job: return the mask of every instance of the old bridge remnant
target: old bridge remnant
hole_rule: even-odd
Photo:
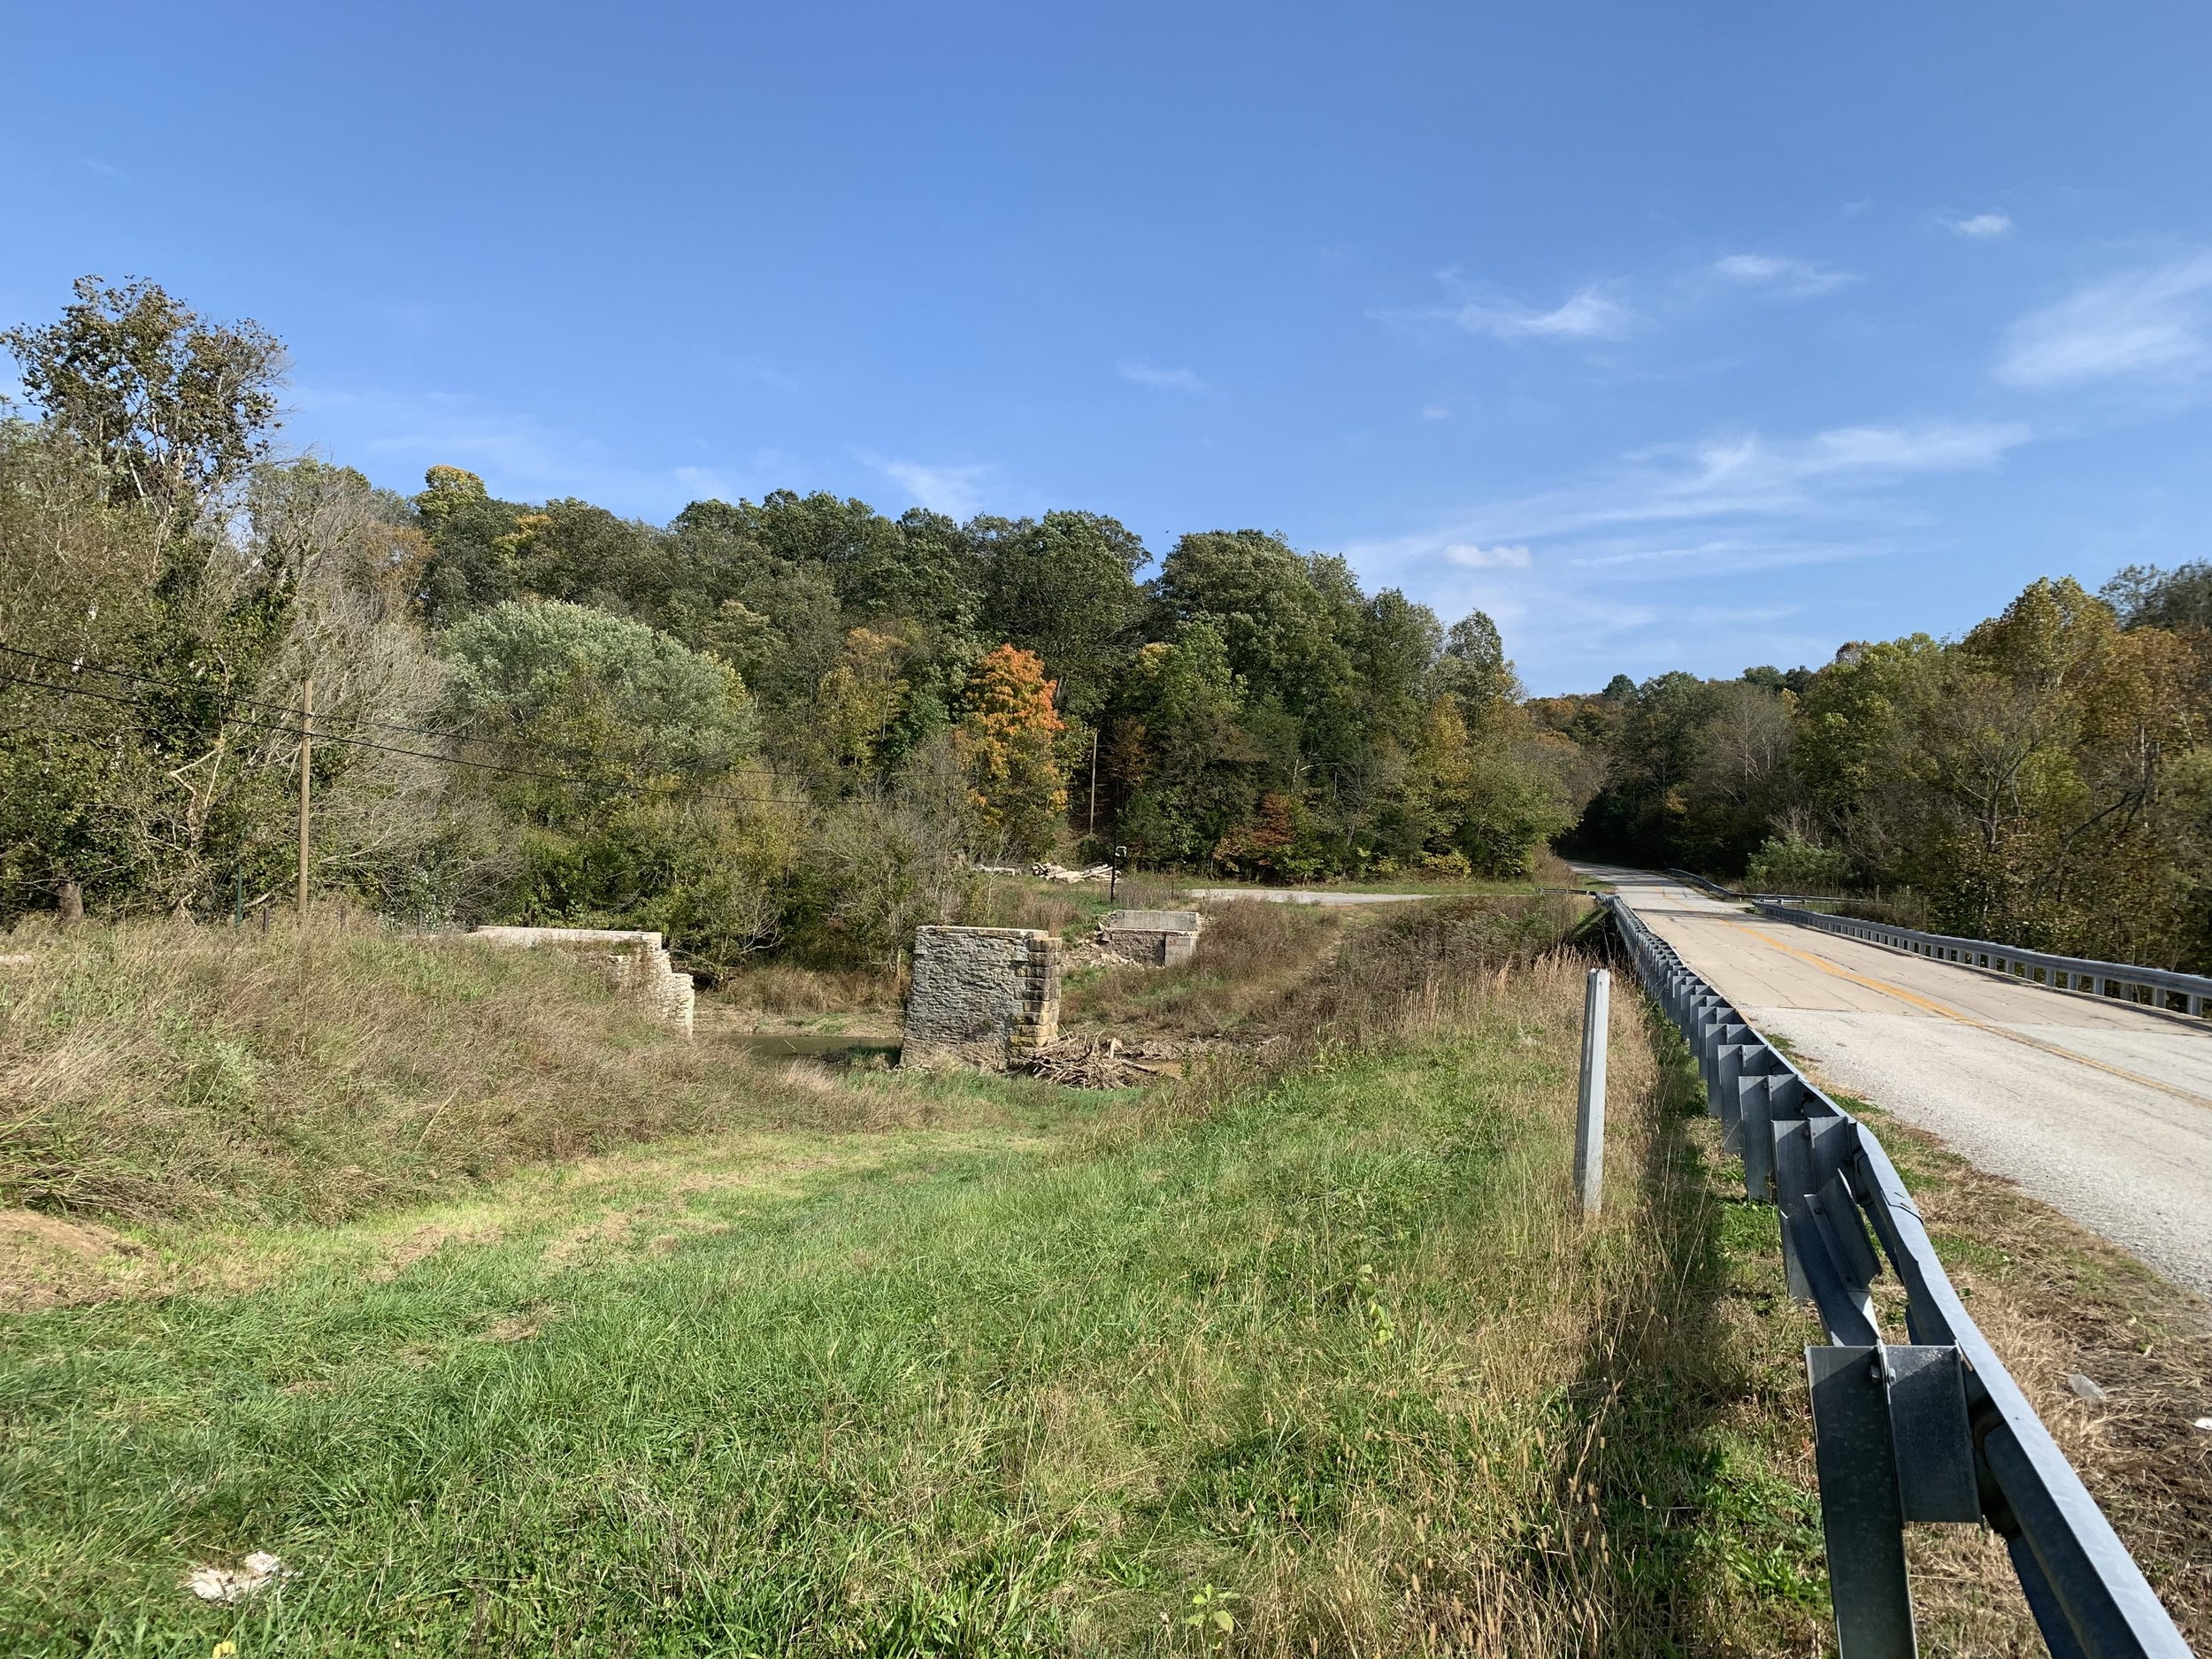
[[[1097,943],[1102,953],[1148,966],[1175,966],[1193,959],[1203,919],[1196,910],[1117,910],[1107,914],[1098,925]]]
[[[651,1017],[679,1027],[687,1035],[694,1032],[695,989],[693,975],[675,970],[658,931],[612,930],[518,926],[487,926],[475,929],[465,937],[506,947],[558,949],[605,972],[617,993],[632,1000]]]
[[[1059,1034],[1061,941],[1043,930],[929,925],[918,929],[900,1065],[965,1064],[1002,1071],[1024,1061]]]

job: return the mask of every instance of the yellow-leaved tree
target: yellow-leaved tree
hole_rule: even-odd
[[[1067,803],[1066,780],[1055,746],[1064,723],[1054,706],[1055,682],[1046,679],[1041,657],[1006,643],[985,656],[969,678],[963,700],[965,710],[953,735],[980,824],[1003,853],[1025,858],[1038,856],[1052,844]]]

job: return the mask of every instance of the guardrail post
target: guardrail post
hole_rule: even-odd
[[[1587,974],[1575,1148],[1574,1181],[1580,1214],[1586,1220],[1598,1215],[1601,1206],[1604,1103],[1609,1007],[1609,972],[1602,968],[1592,968]]]
[[[1914,1659],[1916,1650],[1902,1532],[1904,1522],[1880,1348],[1811,1347],[1805,1350],[1815,1426],[1816,1458],[1833,1609],[1840,1659]]]

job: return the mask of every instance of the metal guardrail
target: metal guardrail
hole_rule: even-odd
[[[2212,1002],[2212,978],[2134,965],[2053,955],[1984,941],[1938,934],[1787,906],[1763,898],[1752,902],[1762,914],[1785,918],[1803,926],[1938,960],[1997,972],[2054,989],[2102,995],[2202,1018]]]
[[[1986,1523],[2002,1537],[2052,1659],[2190,1659],[2190,1650],[2106,1518],[1970,1317],[1940,1264],[1908,1189],[1873,1133],[1811,1084],[1616,895],[1603,899],[1645,988],[1687,1039],[1728,1148],[1742,1152],[1748,1197],[1777,1204],[1790,1293],[1816,1305],[1831,1345],[1807,1348],[1820,1497],[1841,1659],[1900,1659],[1916,1651],[1902,1530],[1906,1522]],[[1889,1341],[1870,1291],[1885,1257],[1905,1289],[1904,1343]]]
[[[1750,903],[1763,915],[1928,958],[2008,974],[2016,979],[2059,990],[2107,996],[2170,1011],[2204,1017],[2212,1008],[2212,978],[2137,965],[2054,955],[1982,940],[1939,934],[1814,910],[1792,895],[1738,894],[1688,872],[1671,870],[1664,872],[1730,901]]]

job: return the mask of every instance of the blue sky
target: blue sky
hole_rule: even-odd
[[[2212,555],[2212,12],[2198,5],[1633,4],[1532,5],[27,6],[0,12],[0,319],[50,318],[79,273],[149,275],[217,316],[253,316],[295,354],[288,438],[410,491],[430,463],[467,465],[511,497],[575,495],[659,520],[696,496],[826,488],[898,510],[1111,511],[1161,551],[1185,529],[1272,528],[1455,615],[1488,607],[1534,690],[1594,688],[1612,674],[1824,661],[1843,640],[1963,629],[2036,577]]]

